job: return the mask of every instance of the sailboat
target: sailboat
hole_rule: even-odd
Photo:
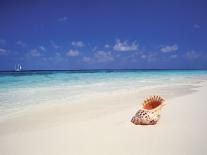
[[[20,71],[22,70],[22,66],[20,64],[16,64],[18,65],[15,65],[15,71],[19,72]]]

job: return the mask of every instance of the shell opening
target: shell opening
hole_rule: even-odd
[[[155,101],[151,102],[147,104],[144,105],[144,109],[151,110],[159,106],[160,104],[161,106],[161,102],[160,102]]]
[[[159,96],[154,96],[150,97],[144,101],[143,108],[149,110],[151,110],[158,107],[159,106],[163,103],[164,99],[163,99]]]

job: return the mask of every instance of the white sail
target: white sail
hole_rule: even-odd
[[[16,65],[15,63],[15,71],[21,71],[22,67],[20,64]]]

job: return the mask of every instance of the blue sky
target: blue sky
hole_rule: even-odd
[[[127,69],[185,69],[207,68],[207,2],[204,0],[192,0],[154,1],[138,0],[102,1],[94,0],[42,1],[33,0],[27,1],[20,1],[0,0],[0,70],[9,70],[14,69],[14,64],[21,64],[24,69]]]

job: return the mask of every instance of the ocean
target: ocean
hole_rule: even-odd
[[[201,82],[201,79],[207,80],[207,70],[85,70],[79,71],[33,71],[11,72],[0,72],[0,118],[3,117],[14,114],[14,113],[33,108],[34,106],[48,104],[70,104],[70,101],[78,100],[78,99],[93,95],[95,98],[95,94],[108,93],[117,93],[136,90],[139,89],[155,87],[160,86],[177,85],[182,84],[190,85],[194,82]]]

